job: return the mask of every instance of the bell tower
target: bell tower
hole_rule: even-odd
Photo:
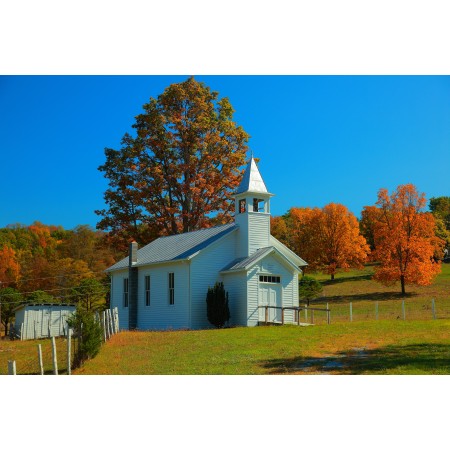
[[[252,156],[247,166],[242,180],[234,195],[235,199],[235,222],[239,227],[239,232],[237,252],[237,257],[246,257],[250,256],[258,249],[269,246],[270,232],[270,200],[273,194],[269,193],[264,182],[253,157]]]

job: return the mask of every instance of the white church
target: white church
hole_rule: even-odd
[[[270,204],[273,194],[268,192],[253,156],[249,162],[240,185],[235,193],[235,214],[234,223],[166,237],[159,238],[139,250],[135,241],[130,246],[130,255],[106,270],[111,276],[111,308],[118,307],[120,328],[145,330],[198,329],[212,327],[207,319],[206,302],[207,290],[218,281],[222,281],[229,296],[230,319],[227,325],[246,326],[255,326],[266,319],[266,309],[260,306],[299,307],[298,292],[298,276],[307,263],[270,234]],[[267,308],[268,320],[272,322],[281,322],[281,309]],[[285,309],[283,323],[294,323],[294,310]]]

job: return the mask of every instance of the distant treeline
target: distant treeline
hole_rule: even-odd
[[[73,290],[83,279],[95,279],[103,284],[107,282],[108,278],[103,271],[124,255],[117,251],[109,242],[107,234],[93,229],[87,225],[80,225],[71,230],[66,230],[61,226],[45,225],[39,222],[35,222],[31,225],[14,224],[0,229],[0,289],[12,288],[20,292],[25,300],[32,300],[36,296],[35,292],[39,290],[36,300],[54,301],[69,300]]]

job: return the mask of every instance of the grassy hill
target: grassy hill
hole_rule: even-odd
[[[450,374],[450,361],[448,357],[450,346],[449,320],[431,321],[381,321],[377,322],[343,323],[313,327],[282,326],[193,331],[151,332],[123,332],[113,337],[102,349],[99,355],[75,373],[80,374],[295,374],[313,374],[322,373],[347,374]]]
[[[103,346],[99,355],[74,372],[78,374],[313,374],[322,373],[345,374],[450,374],[450,265],[446,264],[432,286],[410,287],[405,301],[406,321],[402,321],[401,300],[398,286],[385,287],[371,280],[373,269],[371,265],[360,271],[342,272],[332,283],[324,274],[314,274],[324,285],[323,297],[315,301],[315,305],[330,304],[332,325],[325,325],[325,314],[315,313],[315,327],[279,326],[214,330],[155,332],[121,332]],[[18,373],[37,373],[36,341],[0,341],[0,374],[7,372],[7,359],[16,359]],[[60,370],[65,371],[65,339],[57,339]],[[44,358],[47,373],[51,373],[49,340],[40,340],[44,347]],[[432,320],[431,298],[436,300],[437,320]],[[353,322],[349,321],[349,302],[352,302]],[[378,302],[379,320],[375,320],[375,306]]]

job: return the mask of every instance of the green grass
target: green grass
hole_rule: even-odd
[[[450,374],[450,320],[431,321],[382,321],[378,322],[342,323],[314,327],[280,326],[193,331],[151,332],[123,332],[114,336],[102,349],[99,355],[75,372],[80,374],[287,374],[330,373],[341,374]]]
[[[51,343],[50,339],[19,341],[12,341],[4,339],[0,341],[0,375],[8,373],[8,360],[16,360],[16,371],[18,375],[27,374],[40,374],[38,359],[38,349],[37,345],[41,344],[44,368],[45,374],[53,374],[53,369]],[[56,341],[58,367],[58,372],[63,375],[67,370],[67,341],[63,338],[57,338]],[[73,346],[72,348],[72,356],[73,354]]]
[[[349,321],[349,303],[352,302],[353,314],[353,321],[367,320],[375,320],[375,308],[378,301],[378,312],[380,320],[393,320],[402,318],[402,300],[405,299],[406,320],[432,320],[431,300],[435,298],[436,312],[437,318],[450,318],[450,264],[442,264],[442,273],[437,276],[432,285],[428,286],[407,286],[407,295],[402,297],[399,284],[388,287],[376,282],[372,278],[374,272],[373,265],[367,265],[363,270],[351,270],[347,272],[342,271],[338,273],[335,280],[331,281],[329,275],[318,273],[309,274],[323,283],[324,290],[321,297],[312,302],[317,306],[324,306],[327,302],[332,311],[332,322]],[[325,323],[326,318],[325,314],[315,313],[315,323]]]
[[[386,287],[372,280],[373,266],[369,265],[363,269],[339,273],[334,281],[329,281],[329,276],[322,274],[311,274],[324,284],[323,297],[313,303],[318,306],[328,303],[331,310],[332,325],[325,325],[325,313],[315,312],[315,327],[280,326],[215,330],[159,332],[121,332],[103,346],[100,355],[73,373],[84,374],[303,374],[313,373],[354,374],[450,374],[450,264],[445,264],[432,285],[423,287],[407,286],[406,309],[406,321],[402,321],[401,300],[398,286]],[[42,343],[46,373],[52,373],[50,340],[38,341],[0,341],[0,374],[7,373],[7,360],[15,358],[18,374],[32,374],[38,372],[36,343]],[[59,373],[66,373],[66,340],[57,338]],[[432,320],[431,298],[436,300],[437,320]],[[353,323],[349,322],[349,301],[353,305]],[[375,321],[375,306],[378,302],[379,320]]]

